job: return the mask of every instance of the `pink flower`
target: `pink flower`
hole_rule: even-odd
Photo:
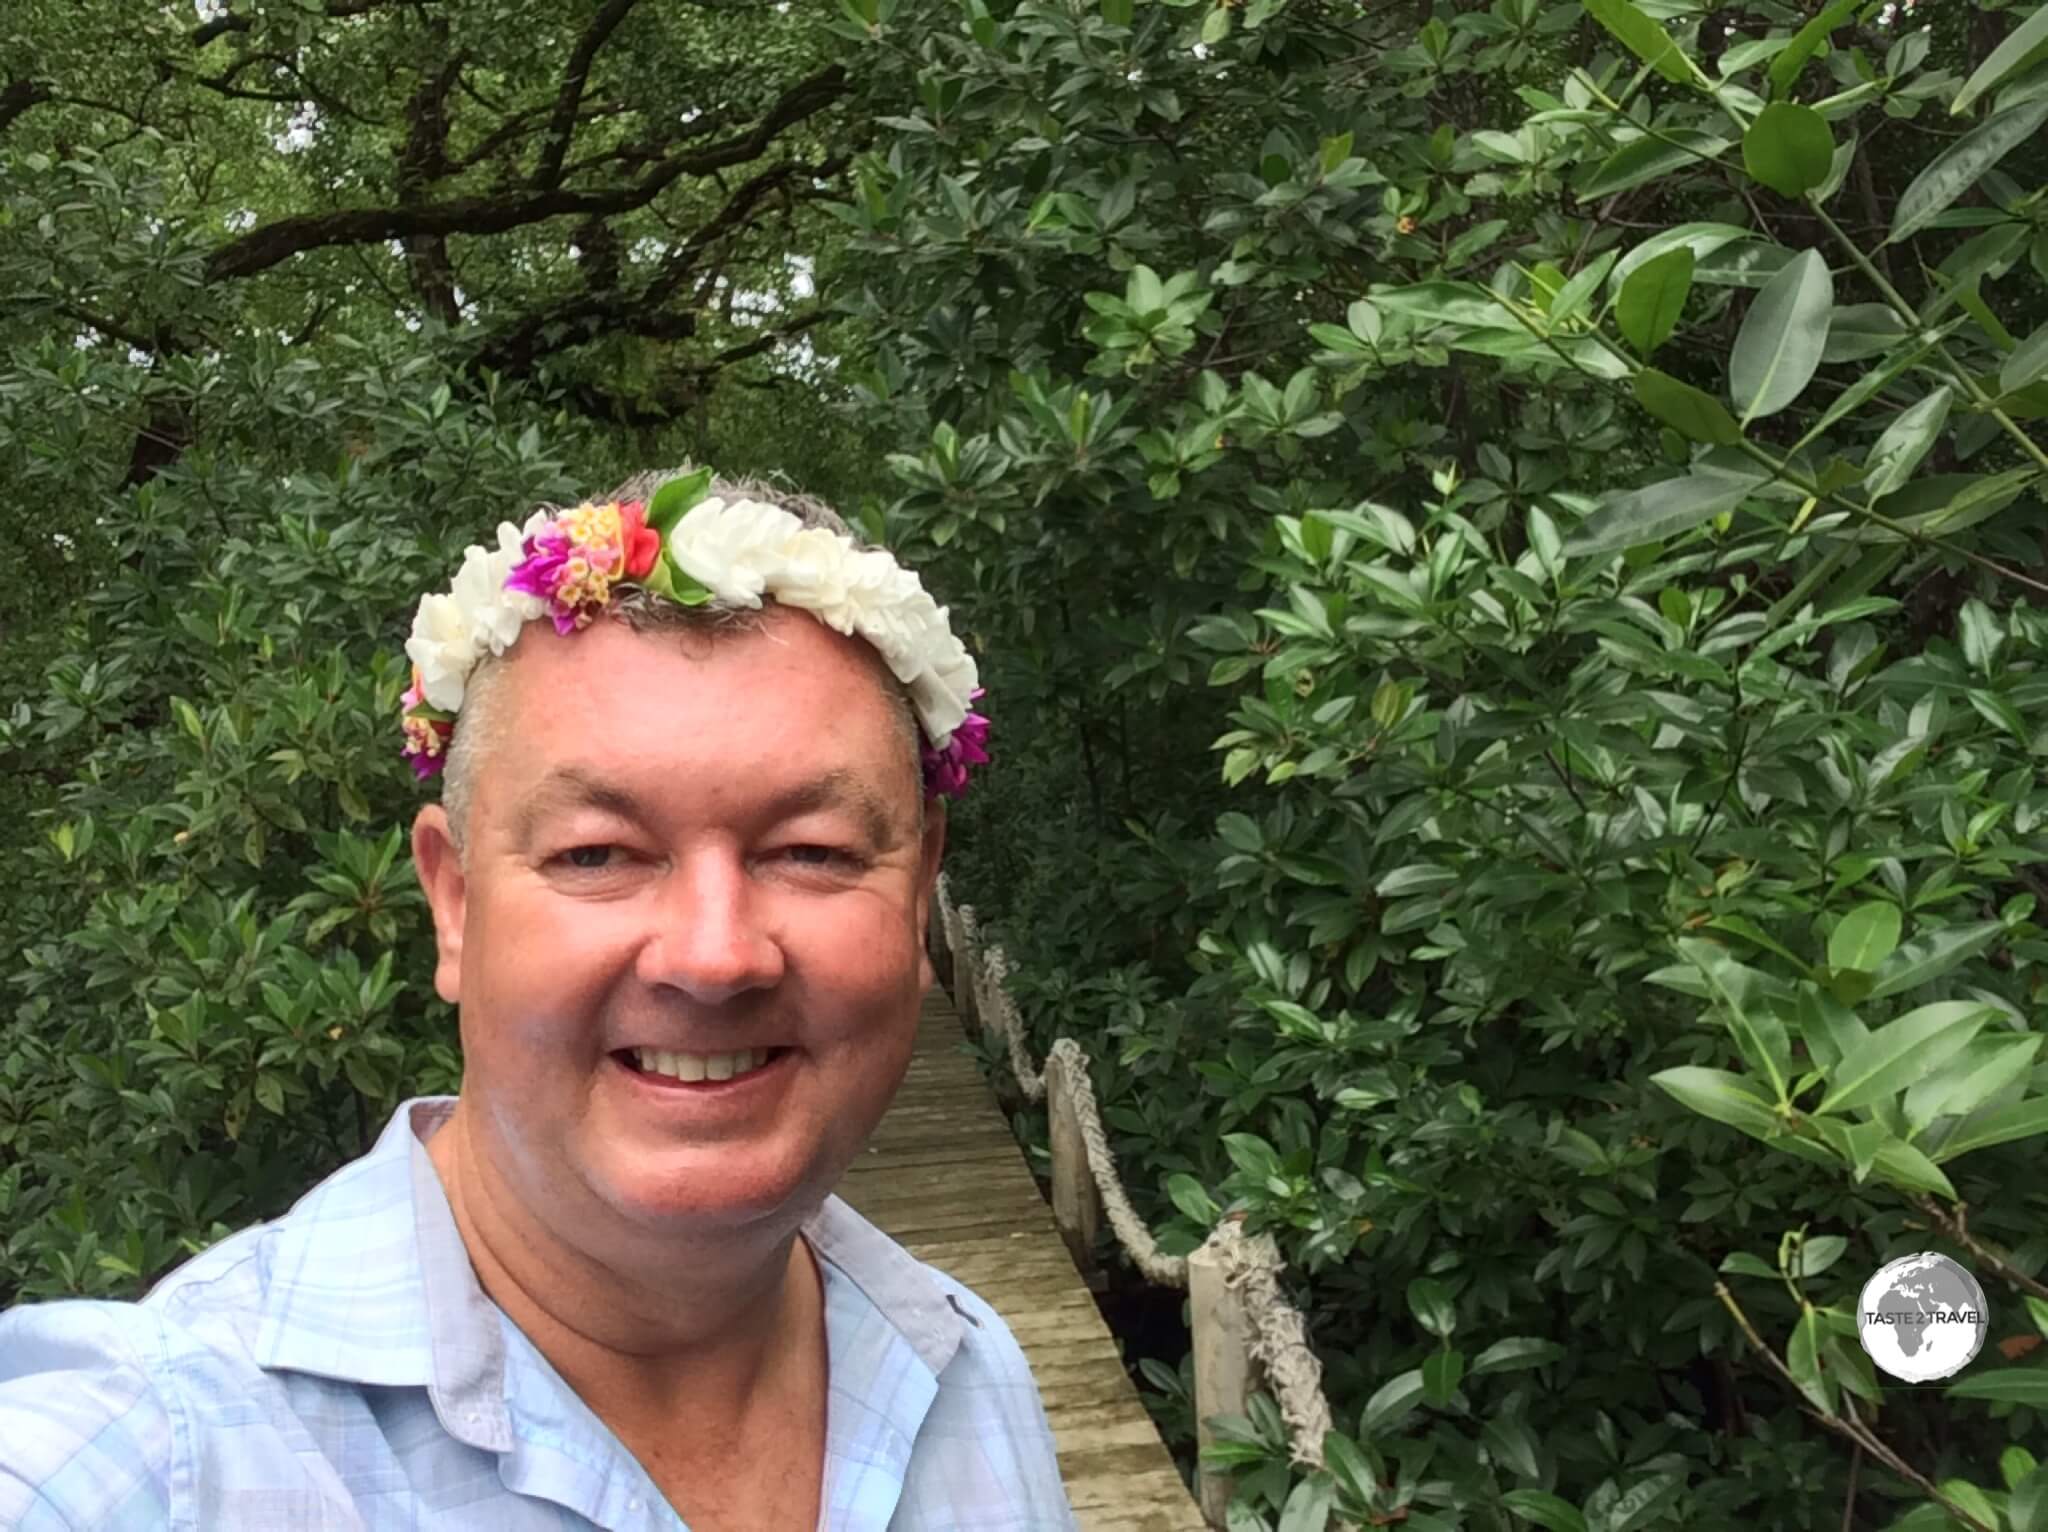
[[[410,762],[417,780],[424,780],[440,773],[445,766],[448,744],[453,734],[453,725],[443,720],[411,716],[414,709],[421,707],[424,701],[423,682],[419,668],[414,666],[412,684],[402,695],[402,723],[405,740],[402,756]]]
[[[926,745],[922,751],[926,792],[957,798],[963,796],[967,785],[969,767],[988,763],[991,759],[986,749],[989,719],[977,712],[969,711],[943,750]],[[970,694],[970,701],[982,695],[984,688],[975,688]]]

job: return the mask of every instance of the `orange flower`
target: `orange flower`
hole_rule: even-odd
[[[659,533],[646,526],[644,502],[628,502],[620,506],[621,549],[624,556],[624,575],[629,579],[641,579],[652,571],[659,556],[661,542]]]

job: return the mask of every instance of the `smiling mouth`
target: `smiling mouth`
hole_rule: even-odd
[[[637,1073],[690,1084],[718,1083],[742,1078],[767,1067],[790,1050],[783,1046],[712,1054],[681,1052],[640,1048],[618,1050],[612,1056],[625,1067]]]

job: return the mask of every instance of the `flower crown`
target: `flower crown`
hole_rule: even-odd
[[[832,629],[868,640],[908,689],[921,726],[925,793],[962,796],[971,766],[985,763],[988,719],[969,708],[980,695],[975,664],[918,578],[882,549],[864,548],[826,527],[807,527],[787,509],[757,501],[711,496],[712,471],[705,469],[666,481],[646,502],[584,503],[570,510],[538,510],[522,528],[501,522],[495,552],[472,544],[448,592],[422,598],[405,649],[413,664],[412,685],[402,696],[404,753],[421,781],[442,771],[468,678],[485,653],[504,654],[527,622],[546,615],[563,636],[585,628],[621,587],[639,586],[687,607],[715,600],[757,609],[765,597],[810,611]]]

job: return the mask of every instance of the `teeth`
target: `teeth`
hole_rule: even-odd
[[[706,1081],[724,1081],[750,1072],[765,1065],[770,1053],[764,1049],[709,1055],[643,1049],[636,1050],[637,1065],[645,1072],[657,1073],[691,1083]]]

